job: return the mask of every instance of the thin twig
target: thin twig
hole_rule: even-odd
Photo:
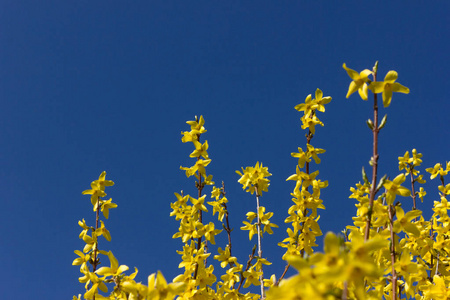
[[[374,93],[374,103],[373,108],[374,112],[373,129],[372,128],[373,136],[373,155],[371,160],[372,168],[372,183],[370,193],[369,207],[365,231],[365,236],[364,240],[366,241],[369,239],[372,213],[374,200],[375,198],[377,182],[377,171],[379,154],[378,153],[378,135],[379,131],[378,122],[378,112],[377,95],[378,94]],[[377,70],[377,64],[374,68],[373,76],[374,82],[376,82]]]
[[[278,286],[279,285],[281,281],[285,276],[290,267],[290,264],[287,264],[282,274],[274,285],[274,286]],[[310,130],[309,130],[307,135],[306,136],[306,144],[309,145],[311,140],[314,136]],[[306,160],[305,167],[305,172],[308,176],[310,173],[309,166],[309,162],[307,161]],[[303,212],[301,213],[303,213],[302,217],[306,217],[308,211],[306,207]],[[301,254],[301,257],[303,257],[305,252],[304,248],[300,250]],[[300,232],[300,234],[303,230],[305,224],[303,223]],[[308,147],[306,147],[306,151],[308,151]],[[309,187],[307,187],[306,190],[307,192]]]
[[[197,184],[198,194],[198,199],[200,199],[202,195],[203,184],[202,183],[202,176],[200,172],[200,170],[198,170],[198,180]],[[201,247],[202,241],[202,236],[200,236],[197,241],[197,251],[199,251]],[[198,268],[198,263],[195,268],[194,277],[195,280],[197,278]],[[199,222],[202,223],[202,211],[200,208],[199,213]],[[197,135],[197,140],[200,141],[200,135]],[[198,158],[197,156],[197,161],[201,160],[200,159],[200,155]]]
[[[414,167],[413,165],[409,165],[410,171],[411,184],[412,190],[413,206],[413,210],[416,210],[416,201],[415,184],[414,186],[415,180],[413,176],[413,171]],[[417,221],[417,218],[415,218],[414,221]]]
[[[288,263],[285,268],[284,271],[280,277],[274,285],[275,286],[279,286],[280,283],[282,279],[283,279],[287,272],[290,267],[290,264]]]
[[[396,255],[395,250],[395,235],[393,227],[394,221],[394,214],[395,209],[393,204],[389,205],[389,213],[390,231],[391,245],[390,249],[391,255],[392,275],[392,299],[395,300],[397,299],[397,274],[395,268]]]
[[[262,244],[261,225],[261,217],[259,213],[260,204],[259,197],[258,187],[256,186],[255,185],[255,189],[257,204],[257,224],[258,244],[258,255],[261,260],[262,256]],[[263,300],[265,299],[264,286],[264,280],[262,263],[260,269],[261,274],[259,277],[261,288],[261,299]]]
[[[93,272],[94,274],[96,270],[99,263],[97,256],[98,254],[98,237],[96,232],[97,232],[99,221],[100,202],[100,198],[98,197],[97,196],[97,200],[96,219],[96,225],[95,230],[92,235],[94,239],[94,235],[95,236],[94,249],[94,253],[93,268]],[[93,296],[93,300],[95,300],[95,293]]]
[[[230,254],[231,257],[232,255],[232,249],[231,236],[231,232],[232,230],[229,223],[229,215],[226,203],[222,203],[222,205],[225,210],[225,215],[226,225],[224,228],[227,233],[228,237],[228,242]],[[221,194],[222,192],[222,197],[226,197],[224,196],[226,195],[224,182],[222,180],[222,189]]]
[[[240,281],[240,283],[237,289],[238,293],[242,285],[244,280],[244,276],[243,273],[249,269],[251,265],[252,260],[255,258],[256,244],[254,248],[253,246],[252,252],[249,256],[249,260],[247,262],[245,270],[241,272]]]

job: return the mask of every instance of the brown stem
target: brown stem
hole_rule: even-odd
[[[287,272],[290,267],[290,264],[287,264],[284,270],[284,271],[280,277],[274,285],[274,286],[278,286],[280,283],[282,279],[283,279]]]
[[[307,145],[309,145],[311,140],[312,139],[314,135],[312,134],[310,130],[309,131],[307,137],[306,135],[307,141]],[[305,172],[308,176],[310,174],[309,163],[310,162],[306,162],[305,165]],[[303,217],[307,217],[306,216],[308,212],[308,211],[306,207],[305,208],[303,212]],[[301,251],[301,257],[303,257],[305,252],[304,247]],[[305,225],[303,221],[302,228],[300,231],[300,235],[303,230]],[[308,188],[307,186],[306,191],[308,191],[309,187]],[[308,147],[306,149],[308,152]]]
[[[199,170],[198,171],[198,180],[197,184],[198,194],[198,199],[200,199],[202,195],[202,188],[203,190],[202,181],[202,176]],[[199,251],[201,247],[202,241],[202,236],[200,236],[197,241],[197,251]],[[194,274],[194,279],[198,278],[197,277],[198,269],[198,265],[197,263]],[[202,223],[202,210],[199,210],[199,222]],[[199,161],[201,157],[197,157],[197,161]]]
[[[412,191],[413,205],[413,210],[416,210],[416,201],[415,184],[414,186],[415,181],[412,173],[414,168],[412,165],[409,165],[410,171],[410,175]],[[418,221],[417,220],[417,218],[414,218],[414,222]]]
[[[395,235],[393,227],[394,221],[394,213],[395,209],[393,205],[389,205],[389,213],[390,231],[391,245],[390,249],[391,255],[392,275],[392,299],[395,300],[397,299],[397,275],[394,264],[395,264],[396,259],[395,246]]]
[[[222,203],[223,208],[224,206],[225,212],[226,226],[224,225],[223,227],[227,233],[228,237],[228,246],[227,246],[230,252],[230,256],[232,256],[232,252],[231,233],[232,230],[229,223],[229,215],[226,203]],[[224,183],[222,180],[222,190],[221,192],[223,198],[226,195]],[[229,262],[230,269],[231,268],[235,266],[235,263],[233,262]],[[233,290],[235,287],[235,282],[233,285]]]
[[[197,170],[198,178],[197,186],[198,192],[198,199],[200,199],[202,195],[202,191],[203,187],[202,182],[202,176],[199,170]],[[200,236],[197,241],[197,254],[201,247],[202,240],[202,236]],[[196,279],[198,271],[198,263],[195,268],[194,277],[194,279]],[[199,210],[199,222],[202,223],[202,210]],[[197,137],[197,141],[200,142],[200,134],[198,134]],[[197,163],[200,159],[200,156],[198,157],[197,158]]]
[[[343,291],[341,299],[343,300],[347,300],[348,296],[348,282],[346,281],[344,281],[343,286],[344,284]]]
[[[430,272],[429,279],[432,283],[433,282],[433,278],[432,273],[434,262],[434,256],[432,252],[430,251],[431,252],[430,263]],[[430,236],[433,242],[434,242],[434,235],[433,222],[431,222]]]
[[[224,227],[225,231],[227,232],[228,238],[228,242],[230,254],[231,257],[232,255],[232,249],[231,236],[231,232],[232,230],[229,223],[229,215],[226,203],[222,203],[223,208],[224,206],[225,212],[226,227]],[[222,189],[221,194],[222,192],[222,197],[226,197],[224,196],[226,195],[224,182],[222,180]]]
[[[245,270],[241,272],[240,281],[239,285],[237,289],[238,293],[243,283],[244,279],[244,274],[243,276],[244,271],[248,271],[251,265],[251,263],[255,256],[256,246],[252,249],[252,252],[250,256],[249,254],[249,260],[247,262]]]
[[[413,210],[416,210],[416,201],[415,184],[414,186],[415,181],[413,175],[413,169],[414,169],[412,165],[410,165],[410,174],[412,190],[413,204]]]
[[[290,264],[287,264],[282,274],[274,285],[274,286],[278,286],[281,281],[285,276],[290,267]],[[313,137],[314,136],[310,130],[309,130],[307,135],[306,136],[307,143],[305,144],[309,145],[311,140]],[[305,165],[305,173],[309,175],[310,173],[309,166],[309,162],[306,162]],[[303,211],[303,217],[306,217],[308,211],[306,207]],[[304,247],[301,251],[301,257],[305,256],[304,255]],[[304,223],[303,222],[301,231],[299,232],[302,232],[304,227]],[[305,189],[308,190],[308,188]]]
[[[257,203],[257,224],[258,244],[258,255],[261,260],[262,256],[262,245],[261,226],[261,217],[259,213],[259,211],[260,205],[258,188],[259,187],[255,186],[255,190]],[[262,273],[259,277],[261,288],[261,299],[263,300],[265,299],[264,284],[264,277]],[[260,272],[263,272],[262,267],[262,263],[261,265]]]
[[[372,168],[372,183],[370,193],[369,207],[365,231],[365,241],[369,240],[371,222],[372,212],[376,191],[377,181],[377,171],[379,154],[378,153],[378,135],[379,131],[378,122],[378,112],[377,95],[378,94],[374,93],[374,103],[373,107],[374,113],[373,130],[372,128],[373,136],[373,155],[371,160]],[[373,77],[375,83],[376,77],[377,74],[374,68]]]
[[[94,253],[93,268],[93,272],[94,274],[96,270],[99,263],[97,256],[98,254],[98,238],[96,232],[98,228],[99,220],[100,203],[100,199],[98,196],[97,200],[96,219],[96,223],[95,230],[93,234],[93,238],[95,235],[94,249]],[[93,296],[93,300],[95,300],[95,293]]]

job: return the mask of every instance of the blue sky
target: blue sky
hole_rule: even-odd
[[[398,175],[397,157],[414,148],[424,154],[424,168],[448,160],[449,104],[446,94],[449,45],[448,3],[443,1],[430,3],[378,1],[370,3],[355,1],[338,2],[266,1],[5,1],[0,2],[0,142],[0,190],[2,195],[0,263],[3,299],[64,299],[83,292],[83,285],[78,282],[79,269],[71,264],[76,255],[72,252],[85,246],[78,236],[81,229],[76,223],[83,218],[92,225],[95,217],[88,196],[80,195],[103,170],[117,184],[106,191],[120,207],[111,211],[107,225],[113,241],[100,243],[100,248],[112,251],[121,263],[139,269],[138,280],[146,281],[148,274],[161,270],[169,280],[178,275],[180,258],[174,251],[182,248],[181,241],[170,239],[179,226],[169,215],[175,192],[196,193],[192,178],[187,179],[179,167],[193,165],[191,144],[182,144],[180,132],[190,128],[184,123],[198,115],[204,115],[208,132],[201,138],[209,141],[212,162],[207,169],[217,183],[226,182],[235,253],[244,264],[255,241],[249,242],[247,232],[238,231],[247,211],[254,210],[255,199],[240,188],[235,170],[261,161],[272,172],[270,191],[262,196],[261,203],[276,214],[272,220],[281,227],[263,241],[264,256],[274,263],[268,272],[280,275],[284,267],[281,257],[283,250],[275,245],[286,237],[284,221],[294,183],[284,180],[294,172],[297,161],[289,155],[305,145],[304,131],[300,128],[300,114],[293,107],[318,88],[333,99],[322,116],[325,127],[319,129],[311,144],[327,151],[322,157],[319,178],[330,182],[321,196],[327,209],[321,212],[320,224],[323,231],[341,231],[355,214],[354,200],[349,199],[349,187],[361,180],[361,167],[368,169],[373,137],[364,122],[371,116],[371,102],[364,102],[356,94],[345,100],[350,80],[341,64],[359,71],[372,66],[378,59],[380,79],[391,69],[399,73],[398,81],[411,89],[410,95],[395,94],[391,106],[380,110],[382,115],[388,113],[387,125],[380,135],[380,174]],[[426,216],[438,193],[432,181],[423,207]],[[224,232],[216,241],[222,247],[226,244]],[[404,207],[410,207],[410,199],[403,199]]]

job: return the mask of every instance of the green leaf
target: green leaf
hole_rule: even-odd
[[[364,167],[362,167],[362,175],[363,179],[366,184],[370,184],[366,173]]]
[[[376,193],[382,188],[386,180],[387,176],[388,175],[384,175],[380,180],[376,188]]]
[[[381,121],[379,126],[378,129],[381,129],[385,126],[387,118],[387,114],[386,114]]]

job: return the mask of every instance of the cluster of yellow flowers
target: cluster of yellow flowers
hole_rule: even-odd
[[[269,182],[271,182],[266,178],[272,175],[268,172],[268,168],[263,166],[258,161],[254,167],[249,166],[242,170],[242,174],[239,170],[235,172],[242,177],[237,181],[242,185],[244,190],[248,189],[246,190],[252,194],[256,191],[256,196],[261,196],[263,191],[266,192],[268,191]]]
[[[346,96],[347,98],[352,94],[357,91],[363,100],[368,100],[368,90],[370,90],[375,94],[382,93],[383,103],[384,107],[388,107],[391,103],[392,97],[393,92],[398,92],[408,94],[410,89],[394,81],[396,81],[398,77],[398,73],[392,70],[387,73],[384,81],[373,81],[369,79],[369,75],[376,75],[377,63],[374,71],[366,69],[359,73],[347,67],[344,62],[343,67],[347,72],[350,77],[353,81],[351,82]]]
[[[374,120],[367,122],[374,135],[374,149],[370,164],[372,168],[372,183],[363,168],[361,181],[351,188],[351,198],[356,200],[356,215],[341,235],[326,233],[323,253],[315,251],[317,237],[322,235],[319,223],[318,209],[325,209],[321,197],[321,189],[328,187],[328,182],[318,179],[319,170],[311,171],[311,163],[321,164],[319,156],[326,151],[311,145],[316,125],[324,125],[317,116],[317,112],[324,112],[332,97],[324,97],[320,89],[316,90],[314,98],[310,95],[294,108],[303,113],[301,128],[307,129],[306,146],[291,154],[297,160],[296,173],[286,178],[296,182],[292,195],[293,203],[284,222],[289,224],[286,237],[279,245],[287,250],[282,257],[288,264],[277,282],[275,275],[265,280],[263,266],[271,264],[262,254],[263,233],[271,234],[278,226],[270,221],[273,214],[260,205],[260,198],[270,185],[268,168],[258,162],[237,172],[242,189],[256,196],[256,212],[248,212],[241,230],[248,231],[250,241],[256,235],[258,240],[246,264],[241,264],[232,253],[231,231],[225,186],[216,187],[205,169],[212,162],[208,154],[208,141],[201,142],[200,138],[206,131],[203,116],[187,123],[191,130],[182,132],[182,143],[193,143],[194,149],[189,156],[196,160],[192,167],[180,167],[188,177],[195,177],[196,197],[175,192],[176,201],[171,204],[171,214],[180,225],[173,238],[180,238],[183,244],[182,249],[176,252],[182,257],[179,267],[183,272],[168,283],[159,271],[149,276],[147,285],[134,281],[138,270],[127,276],[128,266],[120,264],[111,251],[99,250],[99,236],[111,241],[111,236],[100,216],[100,211],[107,220],[111,209],[118,206],[105,198],[105,187],[114,185],[112,181],[105,179],[105,171],[83,194],[91,195],[91,204],[96,215],[95,226],[88,226],[84,219],[78,222],[82,230],[79,236],[85,244],[82,251],[76,250],[77,257],[72,264],[79,266],[82,275],[78,280],[85,285],[84,299],[156,300],[177,299],[242,299],[246,300],[267,299],[293,300],[298,299],[396,299],[439,300],[450,299],[450,222],[448,197],[450,193],[450,184],[445,184],[445,178],[450,171],[450,162],[425,169],[432,179],[439,178],[439,201],[434,201],[433,215],[426,221],[416,204],[419,197],[422,203],[427,193],[421,185],[425,180],[419,169],[422,163],[422,155],[415,149],[398,157],[400,174],[390,180],[387,174],[378,180],[378,132],[385,126],[386,117],[378,124],[377,94],[382,93],[384,107],[390,106],[393,92],[409,93],[409,89],[396,82],[397,72],[389,70],[383,82],[376,81],[378,64],[371,70],[366,69],[359,73],[342,65],[352,79],[346,97],[357,91],[363,100],[367,100],[369,89],[374,95]],[[217,254],[213,256],[216,235],[224,231],[228,234],[228,244],[217,248]],[[100,267],[99,255],[108,257],[110,267]],[[283,278],[290,266],[299,272],[288,279]],[[247,290],[251,285],[261,287],[260,295]],[[204,188],[211,185],[211,201],[207,201]],[[214,264],[223,268],[223,275],[215,275]],[[412,209],[408,211],[404,200],[412,197]],[[205,219],[215,217],[223,230],[216,229],[214,222]],[[108,297],[99,293],[108,293],[108,285],[114,285]],[[403,186],[408,176],[411,184],[410,188]],[[82,299],[80,294],[72,299]]]
[[[148,286],[135,282],[134,279],[139,271],[135,267],[135,272],[129,275],[123,273],[130,268],[125,265],[119,265],[118,261],[111,251],[100,250],[98,246],[98,237],[104,236],[107,241],[111,241],[111,236],[100,217],[99,212],[102,212],[105,218],[109,219],[109,209],[118,207],[116,203],[112,203],[112,199],[106,200],[100,198],[106,196],[105,187],[114,185],[113,181],[105,179],[107,172],[102,172],[98,180],[91,182],[91,188],[82,192],[83,195],[91,195],[91,201],[96,217],[96,222],[95,226],[88,226],[84,220],[77,222],[83,229],[79,236],[86,244],[83,251],[75,250],[75,252],[79,257],[73,261],[72,265],[80,265],[80,271],[82,275],[79,279],[80,283],[85,283],[85,287],[86,291],[83,296],[86,299],[100,300],[105,299],[111,300],[115,299],[120,300],[157,299],[172,299],[184,289],[184,285],[174,283],[168,284],[160,272],[153,274],[148,277]],[[99,255],[106,255],[110,262],[110,267],[98,267],[100,263]],[[108,284],[114,284],[113,289],[109,296],[104,296],[98,293],[101,292],[108,293]],[[74,300],[81,300],[81,293],[77,296],[73,296]],[[99,220],[101,225],[99,228]]]
[[[447,299],[450,294],[448,287],[450,283],[450,262],[448,258],[450,251],[450,244],[447,239],[450,234],[448,210],[446,197],[450,194],[450,184],[444,185],[444,177],[450,170],[450,164],[444,169],[440,163],[433,168],[426,169],[432,180],[439,174],[442,183],[438,188],[440,192],[440,201],[435,201],[433,209],[434,213],[429,222],[424,219],[421,211],[416,208],[416,198],[419,197],[422,201],[426,193],[422,187],[415,192],[417,182],[422,185],[425,181],[417,168],[421,165],[423,155],[412,149],[413,158],[409,156],[409,151],[399,158],[399,169],[404,171],[392,181],[386,180],[382,186],[385,190],[374,203],[372,210],[372,224],[369,242],[377,239],[389,241],[389,247],[379,249],[371,255],[379,270],[385,270],[379,277],[367,282],[366,290],[370,291],[373,299],[392,297],[392,281],[397,279],[399,286],[397,295],[403,293],[407,298],[422,299]],[[357,200],[357,216],[353,218],[355,225],[346,227],[353,233],[349,237],[352,243],[356,232],[362,235],[366,222],[368,207],[369,182],[362,184],[357,184],[356,188],[351,188],[352,193],[350,197]],[[413,199],[413,209],[405,213],[400,202],[394,203],[396,195],[409,196]],[[411,176],[411,191],[399,184],[404,183],[406,174]]]
[[[444,185],[444,178],[450,170],[450,162],[444,168],[440,163],[426,170],[433,179],[439,176],[441,184],[438,188],[440,192],[440,201],[435,201],[433,209],[434,213],[429,222],[425,221],[420,210],[416,206],[416,198],[423,200],[426,193],[423,187],[417,188],[417,184],[426,183],[418,168],[422,162],[422,155],[413,148],[411,157],[408,151],[399,158],[399,171],[405,171],[389,181],[384,175],[379,182],[370,183],[363,168],[363,182],[350,189],[352,193],[349,197],[357,200],[357,211],[353,226],[348,226],[341,237],[328,232],[324,241],[324,253],[307,252],[306,257],[293,246],[299,244],[299,234],[288,228],[288,250],[284,257],[299,273],[291,278],[281,281],[279,285],[268,290],[267,295],[269,299],[399,299],[403,296],[407,298],[422,299],[450,299],[450,262],[448,258],[450,253],[450,221],[446,196],[450,194],[450,184]],[[409,89],[395,82],[398,73],[390,71],[383,82],[376,82],[376,66],[373,71],[365,70],[359,73],[347,68],[344,63],[344,68],[353,80],[350,85],[347,97],[358,90],[362,99],[367,100],[368,89],[376,93],[383,93],[383,102],[386,108],[391,102],[393,92],[409,93]],[[311,161],[301,148],[299,152],[292,155],[299,158],[297,173],[288,178],[294,180],[303,179],[298,185],[302,185],[303,180],[309,180],[299,169]],[[405,212],[396,196],[411,197],[413,201],[412,210]],[[379,124],[370,122],[369,127],[374,131],[379,131],[384,125],[386,118]],[[403,186],[407,176],[411,177],[411,190]],[[309,96],[303,105],[297,106],[303,109],[312,105]],[[370,194],[382,192],[370,205]],[[369,223],[369,238],[364,236]],[[368,75],[374,75],[374,82],[368,79]],[[289,211],[297,211],[294,205]],[[374,158],[370,162],[374,169]],[[293,223],[301,228],[298,221]]]
[[[235,172],[242,177],[237,181],[242,184],[244,191],[245,189],[252,194],[255,192],[256,196],[257,206],[256,212],[247,212],[247,221],[243,221],[244,225],[241,230],[249,230],[249,239],[251,240],[254,234],[257,234],[258,238],[258,254],[256,262],[244,275],[250,276],[253,280],[251,282],[255,285],[260,285],[261,291],[261,298],[265,300],[265,292],[264,287],[271,287],[274,283],[275,275],[272,275],[270,280],[264,279],[263,272],[263,265],[268,265],[272,264],[262,257],[262,243],[263,233],[273,234],[272,227],[278,228],[278,225],[271,223],[269,219],[273,216],[273,212],[266,213],[266,208],[260,205],[260,201],[259,197],[262,195],[262,191],[267,192],[270,180],[266,178],[272,175],[268,172],[268,168],[257,162],[255,167],[248,166],[248,167],[242,169],[242,174],[239,170]],[[247,283],[250,282],[247,276]],[[265,228],[261,228],[263,224]]]
[[[331,97],[323,97],[323,92],[318,88],[315,93],[315,97],[313,100],[311,94],[307,96],[304,103],[295,106],[295,109],[304,113],[301,119],[302,123],[302,129],[308,128],[306,147],[305,151],[300,147],[298,147],[298,153],[291,153],[291,156],[298,158],[298,163],[296,169],[296,174],[290,176],[286,180],[296,180],[296,186],[291,194],[294,204],[288,210],[289,217],[286,218],[285,223],[291,223],[292,227],[287,229],[288,237],[279,245],[287,249],[283,259],[288,255],[297,255],[302,256],[306,253],[310,256],[313,252],[312,247],[316,246],[316,237],[322,235],[320,228],[317,222],[320,217],[317,213],[317,208],[326,209],[320,198],[320,190],[328,186],[328,182],[317,179],[316,178],[320,171],[310,172],[310,168],[311,158],[318,165],[321,161],[317,154],[323,154],[325,150],[312,146],[310,142],[313,137],[315,132],[314,125],[310,120],[314,119],[323,127],[323,123],[316,116],[317,111],[324,112],[326,108],[323,106],[331,101]],[[301,171],[304,167],[305,171]]]
[[[200,143],[200,136],[207,131],[204,127],[204,120],[202,116],[192,121],[187,121],[192,130],[183,132],[182,142],[192,142],[195,148],[190,157],[197,159],[192,167],[179,167],[185,171],[187,177],[195,176],[196,180],[195,185],[198,192],[198,198],[187,195],[175,193],[177,200],[171,204],[172,211],[170,215],[180,222],[180,226],[178,232],[174,234],[172,238],[180,238],[184,244],[182,251],[177,251],[181,256],[182,261],[178,268],[184,268],[184,273],[174,278],[174,282],[183,284],[184,288],[183,292],[179,294],[179,299],[256,299],[260,296],[249,292],[244,294],[240,292],[241,288],[247,288],[251,285],[259,285],[258,279],[262,274],[262,264],[269,264],[266,260],[252,254],[246,266],[239,263],[236,257],[232,256],[231,230],[228,219],[227,202],[224,186],[220,188],[213,186],[212,176],[206,173],[206,167],[211,161],[207,152],[209,146],[207,141]],[[220,246],[217,250],[218,254],[212,257],[220,263],[221,268],[226,269],[224,274],[218,279],[214,273],[214,266],[206,260],[211,256],[211,245],[215,245],[215,236],[223,231],[215,228],[214,222],[205,223],[203,214],[209,212],[205,204],[206,195],[202,192],[205,186],[212,186],[211,201],[206,202],[213,209],[212,213],[213,217],[217,212],[217,218],[227,233],[229,242],[223,250]],[[250,167],[244,170],[246,184],[249,190],[258,194],[263,191],[267,191],[268,181],[265,177],[269,175],[266,168],[258,165],[254,168]],[[265,230],[269,233],[274,225],[269,222],[270,213],[264,215],[264,208],[260,211],[265,217]],[[256,217],[256,213],[250,213],[246,216],[250,222]],[[250,230],[250,239],[253,234],[254,225],[247,222]]]

